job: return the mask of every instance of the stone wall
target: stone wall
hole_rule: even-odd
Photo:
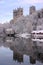
[[[31,6],[30,9],[29,14],[31,14],[35,12],[36,11],[35,6]]]
[[[14,10],[13,11],[13,18],[15,22],[19,17],[23,15],[23,8],[18,8]]]

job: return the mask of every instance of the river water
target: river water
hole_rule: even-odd
[[[43,65],[43,42],[37,41],[32,41],[32,39],[26,39],[28,38],[24,39],[26,38],[21,38],[7,37],[2,37],[4,38],[0,38],[0,65]]]

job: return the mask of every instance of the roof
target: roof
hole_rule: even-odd
[[[10,28],[8,29],[5,30],[7,31],[12,31],[14,29]]]
[[[43,30],[34,30],[36,31],[32,31],[31,33],[43,33]]]

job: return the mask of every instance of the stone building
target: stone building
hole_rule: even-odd
[[[22,32],[23,33],[23,32],[29,32],[33,30],[36,30],[39,29],[43,27],[43,9],[40,10],[36,10],[35,6],[31,6],[29,10],[29,15],[28,16],[25,16],[23,15],[23,8],[20,8],[13,10],[13,20],[10,21],[12,25],[13,24],[12,27],[16,30],[16,32],[21,33]],[[14,23],[14,24],[13,24]]]
[[[35,12],[36,10],[35,6],[31,6],[30,9],[29,14],[31,14]]]
[[[37,9],[33,6],[31,7],[30,8],[30,15],[29,16],[31,20],[33,28],[33,30],[37,30],[40,26],[42,29],[43,25],[42,27],[43,21],[43,9],[39,10],[35,10]],[[38,28],[37,29],[37,27],[38,27]]]
[[[23,8],[18,8],[14,10],[13,11],[13,16],[14,22],[21,16],[23,15]]]

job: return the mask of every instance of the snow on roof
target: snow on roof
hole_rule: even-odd
[[[5,30],[7,31],[12,31],[14,29],[10,28],[8,29]]]
[[[36,31],[32,31],[31,33],[43,33],[43,30],[34,30]]]

